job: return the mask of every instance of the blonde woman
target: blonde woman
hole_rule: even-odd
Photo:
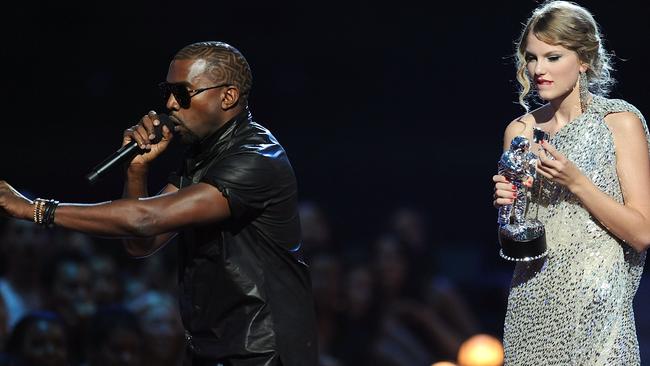
[[[574,3],[562,1],[550,1],[536,8],[525,25],[517,45],[517,78],[521,86],[519,101],[527,113],[513,121],[504,129],[504,150],[515,136],[524,135],[532,141],[533,128],[541,128],[551,137],[532,148],[538,152],[537,177],[530,192],[542,192],[530,196],[531,214],[538,210],[539,219],[546,225],[548,256],[534,261],[517,263],[511,285],[504,329],[504,343],[507,365],[640,365],[633,309],[633,301],[643,269],[646,250],[650,244],[650,164],[647,126],[641,113],[626,101],[605,98],[613,81],[610,76],[611,65],[596,22],[588,10]],[[495,175],[495,207],[513,203],[513,185],[500,175]],[[530,112],[528,103],[532,97],[542,102],[542,106]]]

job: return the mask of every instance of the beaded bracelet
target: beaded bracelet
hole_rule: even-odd
[[[34,208],[33,221],[37,224],[42,224],[44,202],[44,200],[39,198],[34,201]]]
[[[37,224],[48,227],[52,227],[54,223],[54,218],[56,209],[60,202],[52,199],[48,200],[38,198],[34,202],[34,222]]]

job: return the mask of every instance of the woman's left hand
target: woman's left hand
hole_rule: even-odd
[[[545,177],[550,180],[565,186],[572,191],[576,186],[580,184],[585,176],[576,165],[562,154],[556,150],[554,146],[545,140],[543,140],[541,144],[544,149],[540,151],[539,158],[536,170]],[[552,157],[550,159],[548,155]]]

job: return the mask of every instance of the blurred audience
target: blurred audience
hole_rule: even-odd
[[[435,360],[454,359],[463,341],[483,329],[473,308],[467,302],[462,285],[438,270],[439,256],[444,256],[446,247],[433,243],[429,228],[434,226],[422,211],[409,207],[401,207],[387,215],[387,223],[368,247],[362,243],[340,247],[331,239],[335,236],[324,210],[315,202],[302,202],[300,211],[303,228],[303,242],[307,261],[311,266],[312,281],[319,327],[320,365],[353,365],[370,364],[391,366],[432,364]]]
[[[43,268],[42,277],[44,300],[45,308],[60,315],[66,327],[66,331],[69,337],[70,353],[70,360],[74,364],[86,361],[85,348],[87,325],[88,321],[95,311],[95,305],[92,295],[93,281],[89,258],[81,252],[66,248],[56,253],[48,259]]]
[[[411,248],[403,244],[393,235],[383,235],[375,243],[372,263],[375,274],[377,294],[380,308],[378,336],[372,351],[379,362],[383,362],[387,365],[409,365],[426,363],[438,358],[455,355],[462,341],[460,334],[442,319],[441,314],[423,301],[423,293],[422,280],[413,273],[418,269],[411,265],[409,252]]]
[[[90,258],[90,264],[93,274],[92,298],[97,306],[104,306],[122,303],[124,290],[116,262],[114,258],[108,254],[96,254]]]
[[[126,306],[130,310],[138,317],[146,340],[146,351],[145,364],[150,365],[168,366],[177,365],[181,361],[184,350],[184,331],[179,314],[179,311],[176,299],[171,294],[157,290],[149,290],[132,299]]]
[[[367,363],[370,353],[370,349],[378,329],[379,304],[375,297],[375,280],[370,266],[366,263],[352,263],[348,267],[344,280],[343,298],[345,307],[342,317],[339,342],[336,346],[336,353],[346,365],[361,365]]]
[[[46,257],[42,255],[43,248],[47,246],[49,239],[47,230],[26,221],[8,220],[4,228],[4,232],[0,234],[0,248],[2,255],[2,264],[3,272],[0,278],[0,295],[6,308],[9,330],[28,312],[38,309],[41,305],[39,270],[42,260]]]
[[[4,301],[0,301],[0,352],[4,351],[3,350],[3,345],[5,344],[8,334],[9,330],[8,319],[8,315],[6,309],[6,307]]]
[[[92,316],[88,330],[88,366],[142,366],[159,364],[145,362],[145,353],[144,334],[140,327],[138,318],[130,311],[120,305],[114,305],[101,308]]]
[[[16,324],[7,342],[5,350],[5,365],[20,366],[67,366],[69,361],[68,356],[68,346],[65,328],[62,320],[57,314],[50,312],[31,312],[22,317],[20,321]]]
[[[412,278],[425,279],[437,271],[435,257],[438,247],[431,240],[429,230],[433,223],[433,221],[425,217],[425,215],[416,209],[408,207],[402,207],[395,210],[389,219],[389,232],[405,247],[404,254],[408,256],[408,261],[411,268]]]
[[[317,318],[319,350],[321,360],[327,359],[329,364],[335,364],[338,362],[333,355],[335,344],[340,335],[341,318],[343,310],[341,291],[342,278],[341,280],[342,270],[340,260],[338,257],[322,252],[311,258],[311,269],[312,287]]]
[[[310,264],[312,258],[319,253],[339,254],[339,250],[338,245],[334,242],[332,229],[328,218],[324,211],[316,202],[310,201],[305,201],[300,203],[299,208],[299,212],[301,225],[302,239],[302,255],[304,256],[306,263]]]
[[[64,365],[68,366],[143,365],[180,366],[185,348],[184,334],[175,296],[177,290],[176,245],[173,241],[154,256],[138,259],[130,258],[112,243],[100,244],[102,239],[56,229],[45,230],[27,222],[7,221],[0,235],[3,258],[0,284],[0,344],[4,345],[0,365]],[[380,366],[429,365],[438,360],[454,360],[462,342],[478,333],[499,333],[487,327],[475,305],[485,306],[491,299],[475,284],[467,284],[448,274],[448,268],[460,265],[446,262],[457,260],[460,249],[432,237],[433,222],[424,212],[411,207],[400,207],[386,215],[386,222],[372,239],[341,246],[326,211],[315,201],[300,204],[304,260],[310,265],[315,308],[317,312],[321,366],[371,365]],[[467,295],[480,297],[469,304]]]

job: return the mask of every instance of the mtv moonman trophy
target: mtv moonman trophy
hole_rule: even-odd
[[[537,156],[531,152],[529,140],[523,136],[516,136],[512,141],[509,149],[502,154],[498,166],[498,173],[506,177],[516,188],[516,196],[512,204],[500,206],[498,214],[498,234],[501,247],[500,254],[503,258],[512,261],[531,261],[544,257],[547,253],[545,230],[544,226],[536,217],[527,219],[525,217],[527,210],[527,194],[528,188],[525,183],[530,179],[536,179],[536,170]],[[534,132],[534,141],[539,144],[542,139],[548,139],[548,134],[542,130],[536,128]]]

